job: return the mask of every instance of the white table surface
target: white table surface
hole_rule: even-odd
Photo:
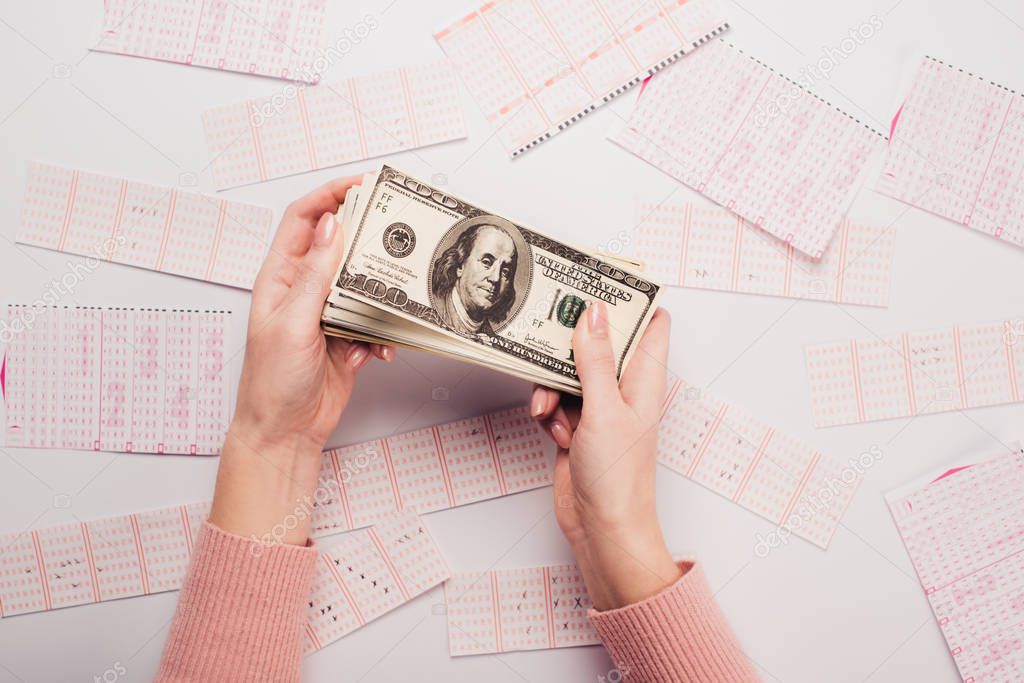
[[[986,453],[1024,435],[1020,405],[822,430],[813,429],[801,347],[807,343],[1002,319],[1024,311],[1019,275],[1024,251],[865,191],[860,203],[867,215],[897,229],[892,306],[880,309],[673,289],[664,302],[674,316],[670,369],[842,461],[878,446],[883,458],[872,467],[827,552],[797,539],[759,559],[753,549],[772,525],[664,468],[659,471],[659,512],[673,551],[697,556],[746,650],[768,681],[954,681],[959,677],[882,499],[884,492],[945,461],[970,452]],[[31,302],[80,258],[14,245],[28,161],[40,160],[174,186],[195,173],[202,191],[213,192],[200,120],[203,109],[280,91],[280,81],[89,52],[100,1],[0,2],[0,57],[5,65],[0,92],[0,280],[5,301]],[[907,75],[925,52],[1019,89],[1024,87],[1024,8],[1019,0],[872,0],[856,3],[814,0],[727,2],[733,27],[728,38],[786,73],[797,75],[855,29],[877,17],[882,28],[813,88],[885,133]],[[514,162],[507,158],[469,94],[464,92],[468,140],[393,156],[393,162],[425,176],[445,174],[451,191],[577,243],[605,244],[631,232],[635,199],[694,199],[698,196],[606,141],[606,133],[631,108],[632,93]],[[217,459],[0,449],[0,533],[209,498]],[[486,680],[491,683],[618,680],[600,647],[449,659],[440,590],[436,589],[306,660],[309,681]],[[178,595],[172,593],[0,620],[0,680],[149,680],[155,671]],[[528,386],[488,371],[408,351],[393,366],[373,365],[364,375],[332,444],[345,444],[525,401]],[[428,522],[454,569],[525,566],[571,560],[551,513],[550,489],[431,515]],[[430,33],[469,10],[469,0],[334,2],[328,32],[332,42],[369,15],[378,28],[334,65],[326,77],[336,79],[442,56]],[[232,308],[244,320],[250,298],[246,292],[106,263],[61,301],[70,304]],[[378,162],[368,161],[225,192],[223,196],[282,209],[290,200],[332,177],[370,170]],[[435,387],[448,388],[448,401],[431,400]]]

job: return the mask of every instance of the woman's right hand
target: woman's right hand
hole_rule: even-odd
[[[665,392],[665,378],[670,329],[670,316],[661,308],[655,313],[619,383],[610,341],[607,308],[603,302],[590,306],[579,322],[573,336],[574,356],[583,391],[582,402],[541,386],[535,388],[530,410],[559,447],[554,474],[555,507],[559,525],[572,547],[596,610],[607,610],[631,604],[651,596],[676,582],[683,573],[666,548],[656,511],[655,488],[658,425]]]

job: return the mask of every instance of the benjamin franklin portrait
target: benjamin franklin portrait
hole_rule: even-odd
[[[514,310],[525,298],[529,274],[519,272],[520,259],[529,259],[529,249],[517,228],[507,220],[494,216],[478,216],[460,221],[454,225],[439,246],[431,267],[430,289],[433,306],[444,323],[455,332],[463,336],[494,335],[514,314]]]

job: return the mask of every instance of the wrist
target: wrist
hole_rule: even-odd
[[[675,583],[684,574],[672,557],[664,541],[660,527],[656,521],[652,524],[610,527],[591,527],[582,530],[570,541],[595,608],[601,612],[634,604],[659,593]]]
[[[577,522],[569,539],[571,545],[580,547],[598,544],[616,544],[627,547],[656,543],[664,545],[656,508],[653,501],[630,499],[610,508],[607,504],[595,505],[586,497],[577,495],[575,502],[575,509]]]
[[[274,419],[274,415],[261,415],[242,406],[238,406],[228,428],[228,438],[234,437],[241,440],[252,448],[270,453],[286,455],[290,453],[299,453],[322,450],[327,439],[309,431],[283,427]]]
[[[257,426],[236,418],[229,429],[222,452],[210,521],[225,531],[266,543],[282,543],[303,545],[307,542],[314,497],[321,467],[321,447],[318,442],[303,435],[278,433],[266,434]]]

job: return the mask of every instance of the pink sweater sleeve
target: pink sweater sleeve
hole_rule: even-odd
[[[693,563],[679,563],[685,573],[675,584],[656,595],[641,602],[618,609],[602,612],[591,610],[590,618],[625,681],[637,683],[678,683],[692,681],[711,683],[753,682],[761,680],[741,649],[732,631],[714,600],[702,571]]]
[[[265,546],[256,541],[230,534],[208,523],[200,531],[191,567],[180,595],[177,611],[169,634],[156,680],[160,682],[209,681],[299,681],[301,670],[303,632],[307,621],[306,603],[312,582],[318,552],[313,546],[301,547],[279,544]]]
[[[181,593],[156,680],[160,683],[202,681],[298,681],[301,673],[303,632],[306,624],[306,605],[318,553],[315,548],[280,545],[264,546],[255,541],[230,534],[208,523],[202,528],[193,561]],[[715,603],[700,569],[685,563],[686,573],[677,583],[657,595],[639,603],[608,612],[591,611],[590,617],[625,680],[638,683],[743,682],[759,680]]]

